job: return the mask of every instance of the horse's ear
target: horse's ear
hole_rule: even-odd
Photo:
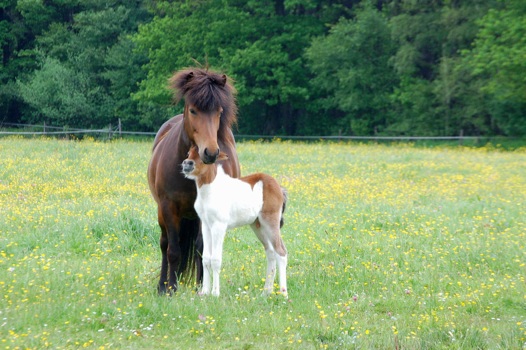
[[[186,83],[187,83],[193,79],[194,77],[194,73],[195,72],[191,71],[187,73],[185,77]]]
[[[221,87],[224,87],[226,84],[227,80],[227,76],[223,74],[223,75],[220,76],[216,75],[210,75],[208,78],[210,82],[217,85]]]
[[[219,82],[220,86],[222,86],[222,87],[226,85],[227,81],[227,77],[224,73],[221,77],[221,80]]]
[[[175,100],[178,101],[184,96],[188,89],[186,86],[194,77],[194,72],[191,70],[183,70],[175,73],[169,80],[169,87],[176,91]]]
[[[220,161],[229,159],[228,155],[226,153],[222,152],[220,152],[218,156],[218,159],[216,160]]]

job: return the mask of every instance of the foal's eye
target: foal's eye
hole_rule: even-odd
[[[191,109],[189,110],[192,115],[197,115],[197,112],[193,109]]]

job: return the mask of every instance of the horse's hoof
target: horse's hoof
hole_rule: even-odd
[[[167,287],[166,283],[162,285],[159,285],[157,289],[158,290],[158,294],[159,296],[163,296],[168,295],[166,296],[171,296],[176,292],[176,288],[172,287]]]

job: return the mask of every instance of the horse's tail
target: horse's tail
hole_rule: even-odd
[[[283,187],[281,187],[282,192],[283,196],[283,200],[282,211],[280,221],[280,228],[284,225],[284,221],[283,214],[285,212],[287,200],[288,198],[288,194],[287,190]]]

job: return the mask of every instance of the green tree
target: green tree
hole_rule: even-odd
[[[159,2],[153,7],[156,17],[149,23],[141,26],[135,40],[140,50],[148,55],[149,61],[145,66],[149,76],[140,83],[141,90],[134,96],[143,104],[150,106],[151,111],[158,114],[150,117],[156,125],[166,118],[159,119],[159,112],[152,105],[167,105],[171,96],[166,88],[166,81],[174,71],[198,62],[223,71],[235,79],[235,85],[238,90],[240,112],[239,131],[243,133],[284,133],[295,134],[297,117],[304,109],[308,96],[307,82],[310,77],[304,67],[303,49],[308,45],[311,35],[324,29],[316,17],[305,14],[305,10],[300,11],[297,7],[312,8],[307,4],[287,4],[283,1],[232,1],[209,0],[198,2]]]
[[[55,124],[82,127],[104,127],[120,118],[128,122],[127,128],[137,127],[140,123],[135,102],[132,101],[130,95],[136,88],[136,82],[142,77],[140,67],[143,62],[133,51],[133,44],[127,36],[137,28],[138,22],[146,17],[146,12],[139,4],[125,5],[119,1],[114,1],[112,8],[104,1],[83,2],[80,9],[76,4],[69,10],[76,11],[66,22],[53,22],[35,41],[36,50],[26,51],[42,63],[41,67],[25,77],[19,78],[20,95],[27,104],[33,107],[33,113],[24,119],[32,121],[47,121]]]
[[[19,101],[15,79],[21,73],[29,71],[36,67],[31,58],[26,55],[18,55],[19,52],[29,47],[32,38],[34,38],[34,32],[24,24],[23,18],[17,8],[18,1],[14,0],[4,0],[0,2],[0,45],[2,57],[0,64],[0,121],[4,121],[17,122],[25,107]],[[35,25],[35,29],[39,26]]]
[[[311,39],[314,35],[322,33],[323,28],[319,20],[294,6],[286,7],[281,5],[280,1],[269,1],[251,4],[247,11],[255,14],[257,19],[245,22],[245,26],[250,28],[249,40],[241,47],[236,49],[229,61],[229,66],[237,80],[240,93],[241,113],[248,123],[240,126],[240,130],[248,133],[259,134],[284,134],[293,135],[301,131],[301,119],[306,116],[306,105],[309,100],[310,94],[308,81],[313,77],[306,68],[306,61],[304,55],[304,50],[309,44]]]
[[[429,135],[452,135],[464,132],[468,134],[479,134],[487,131],[486,114],[475,112],[476,106],[472,105],[478,98],[472,98],[474,82],[462,67],[460,56],[460,51],[470,46],[477,32],[476,19],[484,15],[493,2],[479,0],[473,1],[439,1],[428,0],[420,2],[406,1],[392,1],[388,6],[393,37],[397,43],[398,49],[392,60],[400,81],[393,95],[393,108],[398,116],[390,128],[394,133]]]
[[[325,97],[321,99],[321,104],[325,109],[327,114],[336,116],[333,121],[332,134],[339,129],[347,134],[366,135],[381,133],[389,123],[390,96],[396,83],[395,73],[389,61],[394,52],[394,48],[387,20],[381,12],[371,6],[367,5],[357,9],[355,19],[342,19],[332,27],[328,35],[314,40],[311,46],[306,52],[310,67],[316,76],[313,80],[313,85],[327,93]]]
[[[512,0],[501,3],[501,8],[489,10],[487,14],[477,22],[480,28],[474,41],[471,50],[464,50],[464,67],[470,71],[475,77],[474,81],[479,83],[480,87],[478,93],[486,96],[492,102],[486,103],[495,133],[500,131],[510,135],[526,135],[526,76],[523,72],[526,72],[526,5],[523,1]]]
[[[35,112],[32,121],[38,122],[44,118],[56,125],[81,126],[89,126],[93,116],[101,110],[107,110],[110,103],[109,98],[101,90],[92,89],[90,77],[84,72],[76,72],[61,63],[57,60],[52,58],[45,58],[41,69],[36,70],[29,82],[19,84],[21,94],[25,101],[34,108]]]
[[[520,102],[526,102],[526,55],[526,5],[523,1],[511,0],[506,2],[506,7],[500,10],[492,9],[479,21],[480,29],[473,44],[473,49],[465,54],[471,59],[471,67],[474,73],[488,77],[484,90],[502,99]]]

